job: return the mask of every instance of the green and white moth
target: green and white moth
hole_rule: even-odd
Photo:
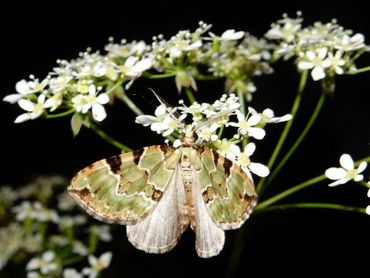
[[[196,233],[196,251],[199,256],[205,258],[217,255],[223,248],[225,237],[224,230],[235,229],[240,227],[250,215],[257,202],[257,197],[253,182],[237,164],[207,147],[195,145],[192,133],[183,139],[181,145],[177,148],[165,145],[150,146],[128,153],[101,160],[85,168],[75,175],[68,188],[69,192],[80,205],[95,218],[102,221],[127,225],[127,235],[130,242],[139,249],[151,253],[164,253],[174,248],[183,232],[190,226]]]

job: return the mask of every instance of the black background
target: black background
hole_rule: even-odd
[[[220,34],[227,29],[246,30],[257,36],[262,36],[268,29],[270,24],[287,11],[293,17],[297,10],[302,10],[306,23],[310,24],[317,20],[325,22],[336,17],[341,25],[370,36],[369,14],[362,1],[341,2],[309,1],[282,1],[271,3],[267,1],[217,1],[212,2],[192,1],[152,1],[148,3],[137,1],[29,1],[25,2],[13,1],[6,4],[2,1],[0,8],[1,65],[0,92],[1,97],[14,92],[15,83],[32,73],[41,78],[51,70],[58,58],[72,59],[89,45],[95,50],[102,49],[109,36],[121,38],[151,41],[152,36],[162,32],[167,38],[181,29],[195,29],[199,20],[214,24],[213,32]],[[123,227],[115,236],[113,249],[115,254],[109,277],[156,275],[182,277],[204,274],[222,277],[232,253],[233,244],[246,245],[236,276],[244,277],[268,275],[305,276],[325,274],[332,276],[341,274],[362,277],[370,261],[370,218],[363,215],[320,210],[294,210],[283,212],[271,212],[252,217],[244,226],[244,242],[237,240],[235,231],[228,232],[225,248],[219,256],[207,260],[196,257],[194,246],[194,234],[190,231],[186,231],[175,250],[163,255],[149,255],[135,249],[127,242]],[[77,170],[99,159],[119,152],[86,129],[77,138],[73,138],[69,126],[69,119],[47,120],[38,120],[16,125],[12,121],[21,111],[15,106],[0,102],[1,152],[1,167],[0,182],[17,186],[41,174],[61,174],[71,177]],[[269,195],[324,172],[327,167],[338,165],[339,156],[345,152],[351,153],[356,160],[369,154],[369,72],[354,76],[342,76],[337,79],[337,89],[333,97],[328,100],[312,132],[271,188]],[[290,108],[298,82],[298,76],[292,62],[276,64],[276,74],[256,79],[257,90],[252,106],[259,110],[269,106],[279,114],[287,113]],[[116,137],[134,148],[160,143],[162,139],[153,135],[149,130],[133,124],[134,116],[122,105],[115,109],[111,109],[103,127]],[[366,207],[370,202],[364,189],[350,184],[333,189],[323,184],[287,199],[294,202],[305,201],[337,202],[357,206]],[[152,113],[154,108],[150,101],[143,101],[142,95],[149,94],[148,87],[152,88],[174,104],[178,94],[173,82],[166,83],[146,81],[140,85],[134,85],[132,99],[143,104],[147,113]],[[319,96],[319,85],[310,81],[305,94],[304,103],[288,143],[292,142],[312,110]],[[268,136],[258,146],[254,159],[266,163],[281,130],[282,126],[273,126],[267,130]],[[209,88],[200,82],[200,96],[204,99],[215,99],[216,95],[209,98]],[[360,60],[360,66],[370,65],[369,57]]]

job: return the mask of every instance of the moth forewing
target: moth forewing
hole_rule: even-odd
[[[85,168],[75,175],[68,188],[69,192],[78,202],[78,203],[97,219],[110,223],[115,223],[127,225],[132,225],[145,218],[154,208],[160,199],[174,169],[165,169],[165,155],[172,156],[174,148],[166,148],[166,153],[163,152],[163,146],[151,146],[134,152],[126,153],[109,158],[101,160]],[[149,176],[158,176],[157,183],[149,183]],[[151,160],[145,165],[138,165],[140,160]]]

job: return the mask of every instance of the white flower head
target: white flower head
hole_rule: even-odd
[[[88,259],[90,266],[91,267],[87,267],[83,268],[82,273],[90,278],[94,278],[97,277],[100,272],[104,269],[108,267],[111,261],[112,256],[112,252],[105,252],[98,258],[92,255],[89,256]]]
[[[45,100],[46,96],[44,94],[40,94],[37,99],[37,103],[35,103],[27,99],[21,99],[18,101],[18,105],[24,110],[28,112],[23,114],[22,114],[17,117],[14,122],[16,123],[20,123],[28,120],[32,120],[37,118],[40,117],[48,106],[46,105]]]
[[[263,139],[266,133],[265,130],[259,127],[254,127],[261,122],[261,116],[258,114],[253,114],[245,116],[239,111],[237,109],[236,113],[238,121],[237,123],[235,122],[229,122],[227,125],[238,127],[238,131],[239,131],[241,135],[245,136],[246,135],[250,137],[252,137],[258,140],[259,140]]]
[[[64,268],[63,274],[63,278],[81,278],[83,277],[81,273],[80,273],[76,270],[72,268],[66,268],[65,270]]]
[[[41,273],[45,275],[53,272],[57,270],[58,266],[55,261],[55,256],[54,252],[50,251],[47,251],[43,253],[41,257],[37,257],[30,260],[26,266],[27,271],[28,270],[40,270]]]
[[[359,164],[358,168],[355,168],[354,163],[352,157],[348,154],[343,154],[340,158],[340,162],[341,168],[332,167],[326,170],[325,172],[325,176],[330,179],[335,181],[329,184],[331,187],[346,183],[351,180],[353,180],[356,182],[362,181],[364,177],[360,173],[364,171],[367,167],[367,163],[363,161]]]
[[[261,117],[261,122],[264,123],[277,123],[284,122],[288,121],[292,119],[292,115],[291,114],[287,114],[283,116],[279,117],[275,117],[275,114],[273,110],[269,108],[264,109],[262,113],[258,113],[254,108],[250,107],[248,107],[248,111],[253,115],[260,115]]]
[[[155,116],[147,115],[143,115],[137,116],[135,122],[141,124],[145,126],[150,126],[151,130],[163,135],[165,137],[171,135],[175,130],[179,130],[181,132],[185,131],[184,123],[182,122],[185,118],[187,114],[182,114],[177,118],[174,114],[177,110],[177,108],[167,108],[165,104],[161,104],[156,108],[155,112]]]
[[[251,161],[250,156],[252,156],[254,152],[256,147],[254,143],[248,143],[245,148],[243,152],[239,152],[236,156],[236,163],[239,164],[244,171],[249,174],[249,171],[261,177],[265,177],[269,175],[269,168],[264,165],[260,163],[256,163]]]
[[[216,141],[215,144],[216,147],[218,152],[229,159],[234,161],[236,157],[240,152],[240,150],[239,146],[231,142],[224,138],[224,139]]]
[[[105,93],[100,93],[99,96],[95,85],[91,84],[88,89],[89,94],[79,94],[72,98],[72,102],[76,111],[83,114],[87,113],[91,108],[92,114],[94,119],[99,122],[103,121],[107,115],[105,109],[103,105],[109,103],[109,96]]]
[[[313,50],[309,50],[304,53],[301,58],[298,62],[298,69],[303,70],[312,69],[311,74],[312,77],[314,81],[316,81],[325,78],[326,74],[325,73],[325,69],[331,66],[331,62],[330,61],[327,57],[328,49],[324,47],[319,49]]]
[[[30,94],[31,94],[43,91],[45,87],[48,83],[48,79],[45,79],[41,82],[37,81],[39,80],[34,78],[32,80],[28,81],[24,80],[24,79],[17,82],[15,88],[17,92],[17,94],[11,94],[4,97],[3,100],[4,101],[11,103],[15,103],[17,102],[21,99]]]

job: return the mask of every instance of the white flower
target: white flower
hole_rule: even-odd
[[[85,256],[88,255],[88,249],[84,244],[84,243],[78,240],[74,240],[72,246],[72,251],[77,254],[81,256]]]
[[[265,34],[266,38],[271,39],[278,40],[282,40],[288,42],[293,42],[293,39],[294,41],[296,35],[301,28],[301,22],[302,20],[300,18],[296,19],[292,19],[287,17],[279,21],[284,24],[274,24],[270,30]]]
[[[288,121],[292,119],[292,115],[291,114],[287,114],[283,116],[279,117],[275,117],[274,111],[271,109],[270,108],[264,109],[262,113],[258,113],[254,108],[250,107],[248,109],[251,114],[254,115],[260,115],[261,117],[261,121],[264,123],[278,123]]]
[[[4,101],[12,103],[16,103],[17,102],[25,96],[33,93],[42,91],[47,84],[48,80],[44,79],[41,83],[36,79],[29,81],[27,81],[23,79],[17,82],[15,87],[18,94],[11,94],[4,97],[3,100]]]
[[[45,274],[49,274],[54,271],[57,270],[58,266],[55,261],[55,256],[54,252],[50,251],[47,251],[42,254],[41,258],[39,257],[34,258],[29,261],[26,267],[26,270],[40,270],[41,273],[47,275]]]
[[[343,35],[339,40],[335,46],[338,49],[344,51],[353,51],[358,50],[364,48],[366,48],[366,46],[364,42],[365,38],[363,34],[359,33],[356,34],[350,37],[348,34]]]
[[[334,56],[333,53],[329,52],[328,55],[328,59],[331,65],[331,68],[333,68],[336,74],[343,74],[344,71],[342,67],[346,63],[344,59],[342,57],[342,52],[338,51],[337,50]]]
[[[222,34],[220,39],[223,41],[237,40],[242,38],[244,36],[244,32],[242,31],[235,32],[235,30],[234,29],[230,29],[228,30],[227,30]]]
[[[243,152],[239,152],[237,155],[236,161],[242,168],[246,173],[251,172],[261,177],[265,177],[269,175],[269,168],[264,165],[260,163],[257,163],[251,162],[250,157],[254,152],[256,147],[254,143],[248,143],[245,148]]]
[[[238,129],[240,133],[240,134],[245,135],[256,138],[258,140],[260,140],[264,138],[265,134],[266,134],[264,129],[258,127],[254,127],[261,121],[261,116],[257,114],[253,114],[250,116],[244,116],[240,111],[236,111],[237,119],[238,119],[238,123],[232,122],[230,122],[226,125],[228,125],[240,128]]]
[[[90,85],[89,88],[89,94],[87,95],[83,94],[79,94],[73,98],[72,97],[72,102],[77,112],[82,113],[87,113],[91,108],[93,117],[96,121],[101,121],[105,119],[107,115],[104,107],[103,104],[107,104],[109,101],[109,97],[106,93],[102,93],[98,95],[97,94],[96,88],[94,85]]]
[[[124,64],[125,65],[119,66],[120,71],[126,76],[132,77],[136,77],[140,76],[143,72],[151,68],[153,60],[153,57],[148,57],[141,60],[137,59],[139,58],[137,57],[132,56],[127,58]]]
[[[95,256],[91,255],[88,258],[88,262],[89,260],[90,267],[87,267],[83,268],[82,272],[84,275],[88,275],[89,278],[94,278],[104,269],[108,267],[111,261],[112,256],[112,252],[105,252],[97,259]]]
[[[339,168],[331,167],[325,171],[325,176],[330,179],[335,181],[329,184],[331,187],[346,183],[350,180],[353,180],[357,182],[363,180],[363,175],[359,174],[364,171],[367,166],[367,163],[363,161],[359,165],[357,169],[354,167],[354,163],[352,157],[348,154],[343,154],[340,158],[340,165],[343,167]]]
[[[215,141],[219,138],[218,137],[215,133],[215,132],[219,127],[220,126],[216,123],[213,123],[209,126],[205,126],[197,130],[196,131],[199,140],[208,142],[211,141]]]
[[[216,141],[215,144],[219,153],[231,160],[235,160],[236,155],[240,153],[240,149],[239,146],[231,142],[224,138],[224,139]]]
[[[44,94],[40,94],[37,99],[37,103],[35,103],[29,100],[25,99],[21,99],[18,101],[18,105],[24,110],[28,112],[23,114],[22,114],[17,117],[14,122],[16,123],[20,123],[29,120],[35,119],[41,116],[47,107],[46,103],[45,102],[45,96]]]
[[[83,277],[81,273],[77,272],[75,269],[71,268],[66,268],[63,272],[63,278],[81,278]]]
[[[105,241],[103,242],[108,242],[112,240],[112,236],[110,232],[110,226],[106,225],[94,225],[90,227],[90,230],[91,232],[96,234],[100,240]]]
[[[165,137],[170,135],[174,130],[183,128],[183,124],[181,122],[186,116],[186,114],[182,114],[178,119],[172,114],[177,110],[172,108],[169,112],[168,109],[164,104],[162,104],[156,108],[155,112],[155,116],[147,115],[143,115],[137,116],[135,122],[146,126],[150,125],[151,130],[163,135]]]
[[[321,48],[314,51],[310,50],[305,52],[302,58],[298,63],[298,68],[302,70],[312,69],[311,74],[312,77],[314,81],[316,81],[324,78],[325,76],[325,68],[327,68],[331,66],[330,60],[326,58],[328,50],[327,48]]]

